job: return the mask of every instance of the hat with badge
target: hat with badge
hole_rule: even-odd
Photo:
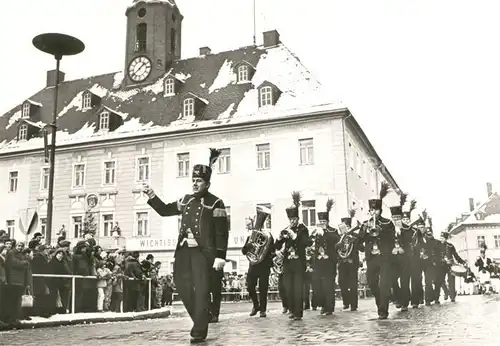
[[[356,210],[354,209],[350,209],[349,211],[349,215],[351,216],[347,217],[341,218],[341,222],[345,224],[348,228],[351,228],[352,226],[352,220],[354,217],[356,213]]]
[[[328,222],[329,220],[329,214],[334,204],[334,200],[330,198],[329,198],[326,203],[326,211],[324,212],[318,212],[318,220],[320,221],[324,221]]]
[[[378,198],[373,198],[368,201],[369,209],[372,210],[382,210],[382,201],[388,193],[389,191],[389,184],[386,182],[382,182],[381,185]]]
[[[292,201],[293,201],[292,205],[286,208],[286,213],[288,218],[291,219],[289,218],[299,217],[299,209],[301,201],[301,197],[300,192],[296,191],[292,191]]]
[[[192,178],[200,178],[204,180],[206,182],[210,182],[211,177],[212,173],[212,167],[213,165],[217,160],[221,153],[221,151],[213,148],[210,148],[210,154],[209,163],[208,165],[198,164],[194,165],[192,173]]]
[[[405,218],[411,219],[411,215],[412,211],[416,208],[416,200],[411,200],[409,204],[409,208],[406,211],[404,207],[403,210],[402,217]],[[405,205],[406,207],[408,204],[407,202]]]
[[[408,194],[406,193],[401,192],[400,195],[400,203],[398,206],[394,206],[390,207],[391,215],[393,217],[402,217],[403,215],[403,208],[406,202]]]

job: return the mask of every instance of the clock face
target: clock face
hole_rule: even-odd
[[[129,66],[128,70],[128,74],[131,80],[138,82],[144,81],[148,77],[150,73],[152,68],[151,61],[146,57],[143,56],[134,58]]]

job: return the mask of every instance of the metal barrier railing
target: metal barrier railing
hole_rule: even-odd
[[[84,279],[97,280],[101,280],[102,278],[95,276],[70,275],[52,274],[32,274],[33,278],[34,277],[59,278],[71,280],[71,313],[74,314],[75,312],[75,301],[76,283],[76,279]],[[152,278],[138,279],[131,278],[127,278],[123,281],[148,281],[148,310],[151,310],[152,286]],[[123,300],[120,307],[121,312],[123,312]]]

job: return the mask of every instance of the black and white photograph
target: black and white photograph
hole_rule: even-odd
[[[297,0],[27,0],[3,2],[0,26],[2,81],[0,108],[0,345],[205,345],[209,346],[344,345],[500,345],[500,164],[497,158],[500,90],[499,3],[495,1]]]

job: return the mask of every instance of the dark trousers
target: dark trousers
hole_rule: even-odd
[[[215,317],[218,317],[220,313],[221,302],[222,298],[222,279],[224,275],[223,270],[217,271],[213,268],[211,269],[210,284],[210,288],[211,298],[209,310],[211,315]]]
[[[418,306],[423,299],[423,295],[422,276],[422,264],[420,258],[417,256],[412,256],[410,259],[410,264],[411,286],[411,306]]]
[[[202,252],[199,248],[191,248],[184,246],[176,250],[174,266],[174,282],[176,283],[177,291],[182,301],[194,324],[191,330],[191,337],[197,337],[206,338],[208,332],[209,316],[210,286],[213,270],[212,266],[213,260],[209,260]]]
[[[302,317],[303,315],[304,302],[303,298],[305,266],[303,262],[299,259],[291,260],[284,265],[284,282],[286,294],[288,300],[288,304],[290,312],[296,317]]]
[[[435,270],[434,284],[435,286],[435,301],[438,302],[440,298],[441,288],[445,283],[446,276],[449,270],[449,267],[445,264],[444,263],[436,266],[434,270]]]
[[[358,309],[358,269],[359,267],[357,263],[347,263],[339,262],[338,276],[339,274],[338,282],[340,287],[342,299],[344,307],[351,307],[351,309]]]
[[[402,255],[394,255],[394,262],[393,291],[393,296],[396,303],[404,307],[408,307],[410,300],[410,289],[411,267],[411,257],[404,254]]]
[[[391,293],[393,264],[389,255],[380,255],[370,258],[367,262],[367,280],[371,291],[375,298],[379,316],[387,317],[389,313],[389,302]]]
[[[284,278],[284,274],[280,274],[278,278],[278,289],[280,298],[282,303],[282,307],[285,309],[289,309],[289,306],[287,297],[287,293],[285,287]]]
[[[121,306],[123,299],[123,292],[112,292],[111,299],[110,310],[114,312],[121,312]]]
[[[267,298],[269,283],[270,267],[266,266],[262,266],[258,265],[250,265],[247,275],[247,289],[250,297],[253,303],[253,308],[262,312],[267,312]],[[256,291],[257,281],[259,286],[259,296]]]
[[[425,304],[429,304],[435,300],[436,294],[436,289],[434,285],[435,281],[436,271],[435,267],[430,263],[426,262],[428,263],[424,263],[423,267],[424,281],[425,289],[424,287],[425,295]]]
[[[317,260],[316,267],[313,273],[313,292],[316,292],[316,297],[317,305],[322,307],[324,312],[329,313],[334,312],[335,308],[335,290],[336,268],[336,263],[333,263],[329,260]]]
[[[445,295],[449,295],[450,298],[453,302],[455,299],[457,294],[456,291],[456,279],[454,275],[451,272],[449,268],[447,268],[447,273],[446,273],[448,284],[448,292],[444,291]],[[443,289],[445,286],[445,284],[443,284]]]
[[[68,308],[70,300],[70,288],[66,286],[62,285],[54,285],[50,287],[50,296],[51,306],[54,307],[54,308],[56,312],[65,314]],[[56,304],[58,295],[58,293],[61,299],[62,307],[57,307]]]
[[[1,282],[0,283],[0,322],[5,320],[6,316],[5,315],[5,310],[6,312],[5,306],[7,297],[5,295],[5,283]]]
[[[20,285],[4,285],[4,298],[5,298],[3,302],[4,322],[13,323],[21,320],[23,315],[21,306],[22,302],[22,296],[25,291],[25,287]]]
[[[318,296],[319,292],[317,289],[317,285],[314,285],[314,272],[306,272],[304,275],[304,309],[310,309],[311,305],[314,310],[319,306],[322,306],[317,302],[320,300]],[[311,294],[311,289],[312,291],[312,297]]]

